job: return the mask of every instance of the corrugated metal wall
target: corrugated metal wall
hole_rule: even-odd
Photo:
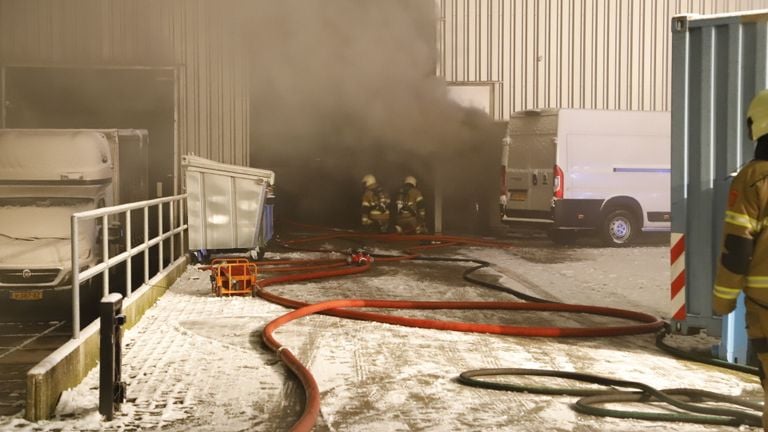
[[[437,0],[439,19],[438,31],[439,58],[438,73],[448,81],[488,81],[501,83],[501,110],[497,118],[505,118],[512,112],[527,109],[550,107],[649,110],[670,110],[671,41],[670,24],[672,16],[681,13],[716,13],[768,8],[768,0],[441,0]]]
[[[237,17],[238,1],[230,1],[223,3],[207,0],[0,0],[0,65],[71,66],[120,67],[145,66],[177,68],[177,129],[178,151],[182,154],[193,152],[200,156],[231,164],[247,165],[249,161],[249,118],[248,65],[242,41],[236,39],[236,33],[229,31]]]

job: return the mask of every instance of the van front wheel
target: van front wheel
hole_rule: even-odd
[[[636,232],[639,228],[635,222],[635,219],[631,213],[625,210],[615,210],[610,212],[603,222],[601,233],[604,242],[610,246],[624,246],[629,244],[636,238]]]

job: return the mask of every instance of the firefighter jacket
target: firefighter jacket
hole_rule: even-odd
[[[759,304],[768,305],[768,161],[755,159],[747,164],[732,181],[728,199],[728,206],[725,213],[723,231],[723,238],[713,293],[713,308],[715,313],[723,315],[732,311],[735,307],[738,295],[743,290],[746,296]]]
[[[381,187],[376,184],[374,184],[364,190],[362,198],[362,215],[364,219],[368,217],[389,214],[390,196]]]
[[[406,184],[399,190],[396,203],[397,214],[406,217],[413,216],[420,220],[424,219],[426,214],[423,196],[419,189],[409,184]]]

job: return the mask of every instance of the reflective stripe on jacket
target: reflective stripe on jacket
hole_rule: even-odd
[[[423,218],[425,214],[425,208],[423,195],[418,188],[408,185],[406,185],[398,191],[397,201],[396,201],[398,213],[405,216],[414,216]]]
[[[390,203],[389,195],[380,187],[375,184],[365,190],[362,197],[362,203],[361,210],[363,215],[382,214],[388,214],[389,212],[388,208]]]
[[[768,160],[753,160],[743,167],[731,183],[723,227],[723,238],[713,293],[713,307],[717,313],[727,313],[734,308],[737,297],[742,290],[750,297],[761,303],[768,304]]]

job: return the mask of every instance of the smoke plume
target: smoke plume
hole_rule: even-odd
[[[446,208],[460,207],[456,215],[472,207],[489,183],[487,176],[498,171],[497,143],[490,119],[480,113],[467,110],[448,100],[445,82],[436,75],[436,6],[434,0],[328,0],[324,1],[288,0],[266,0],[255,3],[244,17],[245,33],[252,70],[251,92],[252,166],[274,169],[277,173],[278,215],[299,221],[337,226],[352,226],[359,221],[360,178],[365,174],[372,173],[387,190],[395,191],[406,174],[416,176],[431,205],[437,181],[445,193]],[[499,188],[490,181],[491,195]]]

